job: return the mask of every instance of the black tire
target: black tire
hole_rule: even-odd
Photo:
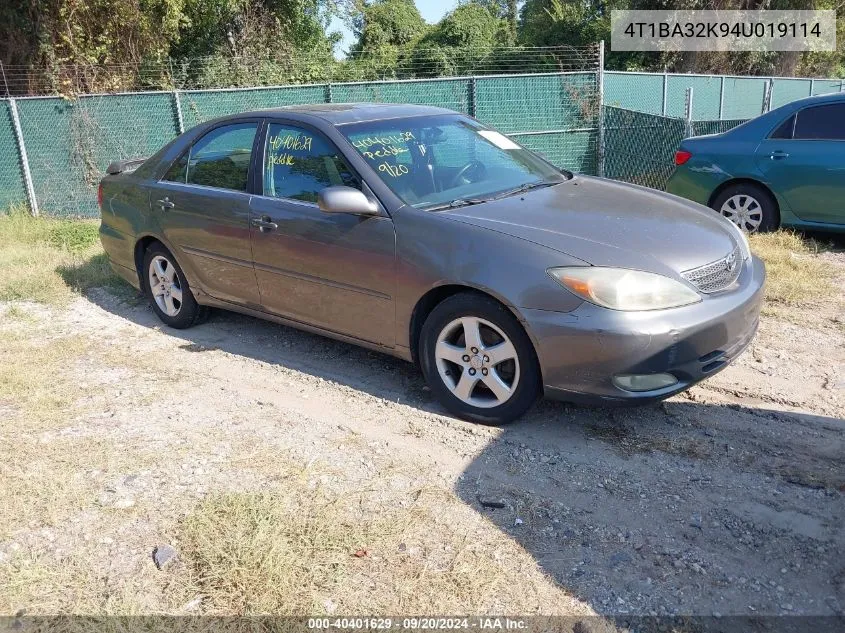
[[[144,255],[143,262],[143,269],[140,276],[145,294],[153,310],[162,322],[175,329],[185,329],[193,326],[204,320],[208,314],[208,308],[197,303],[186,278],[181,268],[173,255],[158,241],[149,246]],[[174,268],[175,281],[182,293],[182,298],[176,314],[172,316],[164,312],[158,304],[150,286],[150,268],[154,260],[159,257],[164,258]]]
[[[779,209],[776,201],[766,189],[752,183],[741,183],[729,186],[713,199],[711,206],[717,213],[721,213],[722,206],[734,196],[746,196],[757,202],[762,216],[758,227],[754,231],[749,230],[750,226],[746,224],[743,228],[746,232],[757,232],[762,233],[777,230],[780,224]]]
[[[463,292],[446,299],[436,306],[428,316],[421,330],[418,350],[421,368],[428,384],[437,400],[458,417],[477,423],[496,426],[507,424],[524,414],[537,400],[541,391],[541,372],[532,342],[520,323],[509,310],[495,300],[479,293]],[[510,397],[501,404],[488,407],[474,406],[455,395],[445,382],[438,368],[435,350],[441,332],[456,320],[464,317],[474,317],[486,321],[500,329],[513,345],[519,365],[517,382]],[[469,392],[472,397],[479,388],[483,391],[487,390],[486,384],[480,382]],[[450,365],[461,377],[464,371],[477,371]],[[484,335],[497,336],[494,331],[484,326]],[[503,364],[499,364],[497,371],[502,370]]]

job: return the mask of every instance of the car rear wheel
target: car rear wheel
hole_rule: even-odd
[[[517,319],[502,304],[477,293],[462,293],[448,298],[434,308],[424,323],[420,338],[420,360],[424,375],[435,397],[450,411],[462,418],[489,425],[505,424],[520,416],[532,406],[540,392],[541,380],[539,367],[532,343]]]
[[[720,193],[713,201],[712,208],[734,223],[746,233],[769,232],[777,229],[779,224],[779,215],[777,205],[771,194],[759,186],[749,183],[743,183],[736,185],[730,186]]]
[[[160,244],[154,244],[145,252],[144,263],[144,289],[151,306],[157,315],[166,325],[178,329],[185,329],[195,324],[207,315],[207,309],[196,302],[183,272],[169,251]]]

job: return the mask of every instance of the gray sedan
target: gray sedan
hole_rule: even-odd
[[[644,402],[668,397],[721,370],[748,345],[757,328],[765,271],[737,227],[704,207],[661,192],[562,171],[505,136],[464,115],[435,107],[356,104],[304,106],[243,113],[202,124],[175,139],[146,161],[115,161],[100,184],[101,238],[114,270],[146,294],[154,311],[169,327],[186,328],[199,322],[211,306],[265,318],[382,351],[419,364],[436,398],[453,413],[476,422],[500,424],[522,415],[540,395],[594,404]]]

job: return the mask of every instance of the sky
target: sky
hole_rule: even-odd
[[[458,4],[458,0],[416,0],[415,2],[422,16],[428,23],[432,24],[436,23],[448,12],[455,8]],[[336,50],[336,55],[342,57],[354,41],[354,37],[350,29],[339,18],[334,18],[331,23],[329,31],[339,31],[343,34],[343,38]]]

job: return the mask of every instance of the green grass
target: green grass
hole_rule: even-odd
[[[33,218],[26,207],[11,207],[6,214],[0,215],[0,301],[25,300],[47,303],[60,303],[77,294],[95,287],[119,286],[118,278],[113,274],[100,244],[98,234],[98,221],[41,217]]]
[[[313,614],[486,613],[496,609],[521,614],[558,612],[569,597],[541,572],[528,553],[486,522],[475,523],[472,511],[448,490],[423,488],[401,505],[395,500],[383,499],[379,508],[364,510],[373,503],[372,491],[336,496],[308,485],[305,473],[286,467],[283,459],[276,462],[282,476],[278,486],[256,493],[228,493],[213,495],[201,502],[182,522],[177,535],[185,577],[185,598],[202,594],[204,615],[294,615]]]
[[[841,301],[839,288],[836,282],[836,270],[827,262],[818,256],[825,248],[814,240],[804,238],[797,233],[786,230],[776,232],[751,236],[750,242],[753,251],[765,262],[767,271],[766,300],[770,307],[784,306],[789,307],[815,306],[822,302]]]

